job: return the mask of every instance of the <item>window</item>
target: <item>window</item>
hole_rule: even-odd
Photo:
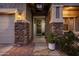
[[[68,31],[68,24],[64,24],[64,30],[67,31]]]
[[[74,31],[74,17],[64,17],[64,31],[70,31],[68,30]]]
[[[64,17],[64,30],[67,31],[68,31],[68,18],[66,17]]]
[[[60,18],[60,7],[58,5],[56,8],[56,18]]]

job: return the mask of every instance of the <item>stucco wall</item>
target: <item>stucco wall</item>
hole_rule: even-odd
[[[18,11],[16,13],[15,21],[19,19],[17,18],[17,14],[19,12],[22,13],[23,16],[22,16],[22,20],[26,20],[26,4],[23,3],[0,3],[0,9],[3,9],[8,12],[11,12],[4,9],[9,9],[10,10],[10,9],[14,9]],[[23,17],[24,17],[24,18]]]
[[[56,5],[52,4],[49,10],[51,15],[50,18],[50,23],[55,22],[63,22],[63,11],[62,13],[63,9],[63,5]],[[57,10],[56,12],[56,7],[59,7],[59,18],[56,18],[56,14]]]
[[[28,20],[30,22],[29,27],[29,32],[30,40],[33,39],[32,36],[32,17],[31,8],[27,7],[29,6],[27,4],[26,11],[26,20]]]
[[[52,32],[52,33],[55,33],[59,35],[62,35],[63,34],[63,12],[62,11],[63,11],[63,5],[54,5],[54,4],[51,5],[50,9],[49,9],[49,12],[47,17],[47,21],[48,21],[46,24],[48,24],[48,27],[46,27],[49,31],[47,31],[47,33]],[[56,18],[57,15],[56,14],[57,11],[56,11],[56,7],[59,7],[58,11],[59,11],[59,18]],[[48,23],[49,22],[49,23]],[[49,29],[50,28],[50,29]],[[47,35],[48,35],[48,34]]]
[[[0,8],[16,8],[20,11],[22,11],[26,9],[26,4],[22,3],[0,3]]]

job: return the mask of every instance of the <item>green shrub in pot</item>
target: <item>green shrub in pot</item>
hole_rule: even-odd
[[[48,42],[51,43],[55,43],[56,39],[55,41],[56,38],[54,34],[52,33],[51,32],[48,36]]]
[[[55,48],[56,36],[55,34],[51,33],[49,33],[48,36],[48,47],[50,50],[54,50]]]

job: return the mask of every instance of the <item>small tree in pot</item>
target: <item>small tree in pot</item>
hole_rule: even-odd
[[[48,48],[51,50],[55,50],[55,47],[56,35],[52,34],[54,33],[49,33],[48,38]]]

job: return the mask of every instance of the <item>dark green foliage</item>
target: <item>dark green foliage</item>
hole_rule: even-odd
[[[56,35],[52,34],[54,33],[49,33],[48,36],[48,42],[51,43],[55,43],[56,39]]]
[[[68,46],[68,51],[66,51],[67,54],[71,56],[78,56],[79,55],[78,52],[79,54],[78,48],[75,48],[70,46],[69,48]]]
[[[60,50],[64,50],[66,45],[66,39],[65,41],[64,37],[58,37],[57,42],[59,46]]]
[[[71,31],[68,32],[68,33],[64,35],[64,38],[67,45],[70,46],[73,44],[76,39],[75,34]]]
[[[68,54],[68,55],[73,56],[78,56],[79,54],[79,48],[74,48],[76,47],[72,46],[74,43],[74,41],[78,39],[74,34],[72,31],[67,32],[63,37],[58,37],[58,42],[60,49],[61,50]]]
[[[66,40],[68,45],[71,45],[74,41],[76,37],[75,36],[73,32],[71,31],[69,31],[66,35],[65,33],[65,38]]]

